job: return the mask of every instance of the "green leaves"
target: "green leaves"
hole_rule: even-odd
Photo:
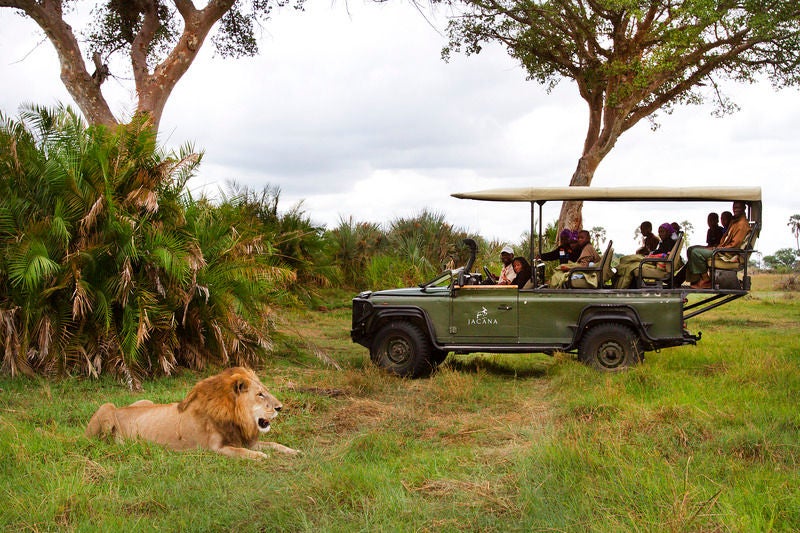
[[[92,376],[108,370],[122,377],[134,389],[145,376],[158,372],[170,373],[179,364],[200,368],[211,362],[255,362],[270,344],[271,329],[268,300],[296,280],[296,273],[276,260],[265,234],[247,230],[240,211],[227,212],[202,201],[195,203],[185,194],[185,185],[198,166],[201,157],[185,145],[178,154],[164,154],[156,147],[155,135],[141,119],[113,130],[95,126],[87,127],[72,110],[30,107],[17,122],[0,116],[0,317],[4,317],[0,340],[7,348],[0,358],[2,368],[18,371],[78,371]]]

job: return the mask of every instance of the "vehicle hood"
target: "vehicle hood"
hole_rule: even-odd
[[[403,288],[375,291],[371,293],[371,297],[382,297],[405,296],[414,296],[421,295],[425,293],[420,287],[409,287],[407,288]]]

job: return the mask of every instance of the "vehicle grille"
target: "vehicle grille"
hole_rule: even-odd
[[[353,299],[352,320],[352,327],[355,329],[362,325],[364,320],[372,313],[372,304],[368,301],[357,298]]]

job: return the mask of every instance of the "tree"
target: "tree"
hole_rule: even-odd
[[[684,220],[679,224],[684,234],[684,242],[689,243],[694,230],[694,226],[692,222],[688,220]]]
[[[800,214],[795,214],[790,217],[788,224],[796,241],[796,249],[800,255]]]
[[[573,80],[589,108],[588,124],[582,153],[570,182],[574,186],[590,186],[597,167],[613,148],[619,136],[645,118],[654,122],[658,110],[669,112],[676,104],[696,104],[711,99],[720,115],[731,112],[737,108],[720,90],[719,81],[724,78],[740,82],[752,82],[764,74],[777,87],[797,84],[800,79],[800,4],[795,0],[461,0],[465,5],[464,12],[452,19],[448,25],[449,43],[442,52],[446,60],[453,50],[468,54],[480,53],[483,43],[500,42],[525,69],[529,78],[544,84],[550,90],[562,79]],[[582,202],[564,202],[559,219],[559,227],[582,227]]]
[[[594,226],[589,230],[591,237],[591,241],[596,248],[600,248],[600,243],[605,241],[607,233],[604,227],[600,226]]]
[[[797,251],[790,248],[784,248],[776,251],[774,255],[764,256],[764,263],[768,268],[778,270],[788,270],[793,268],[797,261],[799,255]]]
[[[61,67],[61,80],[90,124],[116,125],[121,121],[114,115],[102,92],[102,85],[109,77],[120,74],[111,68],[116,57],[127,54],[137,96],[136,115],[147,115],[151,124],[157,129],[166,103],[176,84],[188,70],[213,27],[219,22],[218,28],[212,39],[217,51],[224,57],[254,56],[258,51],[255,35],[255,25],[267,19],[274,6],[284,5],[290,0],[208,0],[202,9],[197,9],[191,0],[105,0],[92,9],[84,51],[65,15],[74,10],[74,0],[0,0],[0,7],[16,8],[36,22],[56,49]],[[91,73],[87,64],[88,60],[95,70]],[[296,6],[301,6],[303,0],[297,0]]]

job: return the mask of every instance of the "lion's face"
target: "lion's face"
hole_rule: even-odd
[[[251,410],[253,417],[260,432],[265,433],[270,430],[270,420],[276,417],[282,408],[282,404],[275,397],[271,395],[261,383],[256,381],[248,389],[243,395],[247,400]]]
[[[226,438],[234,439],[241,437],[247,441],[258,438],[259,433],[264,433],[270,430],[270,422],[282,408],[282,404],[270,394],[253,371],[242,367],[227,368],[218,375],[207,378],[196,384],[187,396],[177,407],[179,412],[189,409],[198,416],[206,417],[218,424],[218,428],[229,427],[237,428],[236,436],[226,434]]]

